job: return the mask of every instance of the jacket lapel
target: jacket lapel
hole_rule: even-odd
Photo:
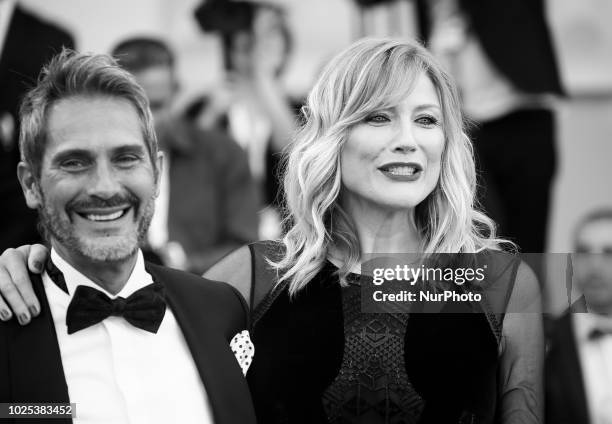
[[[39,317],[33,319],[29,325],[22,327],[13,320],[13,326],[9,348],[10,352],[12,399],[15,402],[69,403],[69,397],[57,338],[47,298],[41,279],[39,275],[31,275],[35,293],[40,301],[41,311]],[[72,419],[60,419],[57,423],[71,423]]]
[[[222,325],[216,325],[215,317],[206,315],[208,302],[215,302],[210,297],[210,291],[203,290],[206,283],[205,279],[201,281],[202,289],[199,293],[199,285],[185,284],[177,278],[172,281],[164,281],[164,277],[159,268],[147,264],[147,271],[153,276],[154,280],[164,283],[168,303],[182,331],[195,363],[211,404],[216,424],[255,423],[253,408],[249,390],[246,381],[223,333]]]

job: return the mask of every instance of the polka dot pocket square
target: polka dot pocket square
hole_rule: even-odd
[[[246,329],[234,336],[230,343],[230,347],[236,358],[242,370],[245,376],[250,366],[251,365],[255,350],[253,344],[250,339],[249,333]]]

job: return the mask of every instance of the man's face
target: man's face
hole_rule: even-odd
[[[589,308],[598,311],[612,311],[612,219],[601,219],[587,223],[581,228],[576,239],[576,249],[578,253],[574,259],[574,273],[579,288],[584,294]]]
[[[38,208],[42,223],[49,233],[53,247],[66,258],[78,263],[85,261],[124,261],[134,256],[140,240],[144,237],[154,210],[154,200],[157,190],[154,168],[144,140],[138,115],[133,105],[125,99],[109,97],[75,97],[61,100],[50,108],[48,122],[48,139],[41,166],[40,180],[30,192],[26,189],[26,199],[30,207]],[[161,168],[161,155],[157,163]]]

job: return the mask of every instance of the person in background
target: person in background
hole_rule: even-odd
[[[546,422],[552,424],[612,424],[612,207],[595,211],[583,218],[576,228],[574,238],[573,272],[574,280],[583,296],[587,312],[567,312],[553,323],[546,363]]]
[[[194,272],[200,275],[221,258],[242,245],[257,239],[259,199],[254,181],[249,172],[246,154],[232,139],[219,129],[213,127],[205,129],[199,128],[188,120],[172,112],[171,106],[179,88],[175,72],[174,56],[169,46],[161,40],[152,38],[130,38],[119,43],[112,52],[121,66],[132,73],[147,95],[154,118],[160,148],[166,153],[166,162],[161,177],[160,195],[157,199],[156,210],[148,235],[148,246],[159,255],[165,265]]]
[[[74,39],[67,31],[56,24],[44,21],[20,6],[16,0],[0,0],[0,198],[3,202],[0,223],[0,250],[20,244],[40,241],[40,236],[36,230],[37,214],[28,208],[23,200],[23,194],[15,173],[16,166],[20,159],[18,144],[19,127],[18,112],[19,102],[28,88],[34,84],[42,66],[64,47],[74,48]]]
[[[271,206],[262,211],[260,229],[260,239],[277,238],[280,234],[279,216],[280,197],[279,172],[280,154],[290,140],[296,127],[296,120],[298,105],[290,101],[283,88],[281,78],[288,61],[292,46],[292,40],[284,12],[279,6],[261,2],[243,2],[206,1],[196,12],[196,17],[203,30],[220,35],[223,45],[223,55],[226,72],[225,80],[206,96],[197,100],[189,107],[188,113],[202,128],[223,128],[248,152],[249,168],[259,187],[265,205]]]
[[[470,131],[474,144],[482,191],[479,198],[488,214],[498,225],[500,235],[509,238],[518,245],[522,252],[541,253],[545,250],[553,178],[556,166],[554,97],[563,93],[552,40],[546,21],[544,0],[417,0],[421,36],[430,50],[443,62],[458,84],[465,113],[475,124]],[[541,265],[533,263],[534,270],[541,276]]]

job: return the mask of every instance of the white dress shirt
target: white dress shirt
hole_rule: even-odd
[[[612,328],[612,319],[591,313],[578,313],[572,315],[575,335],[582,372],[586,398],[591,424],[612,424],[612,334],[593,339],[588,336],[593,329],[603,327]]]
[[[43,281],[56,331],[70,402],[76,403],[76,423],[98,424],[143,423],[149,424],[186,423],[213,424],[211,407],[192,356],[171,309],[167,307],[161,326],[156,334],[134,327],[121,317],[111,316],[97,324],[69,335],[66,324],[66,311],[77,286],[82,285],[93,287],[103,292],[112,299],[119,296],[126,298],[139,289],[152,283],[152,277],[145,271],[143,258],[140,251],[135,266],[126,284],[115,297],[76,270],[52,250],[51,259],[64,276],[69,294],[62,291],[44,272]]]

